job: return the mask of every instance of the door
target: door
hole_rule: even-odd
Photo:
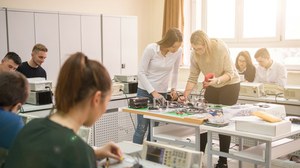
[[[60,62],[62,66],[63,64],[68,57],[72,54],[76,52],[81,52],[81,32],[80,15],[64,14],[59,14],[59,27],[60,47]]]
[[[8,51],[7,50],[7,38],[6,21],[6,16],[5,11],[4,9],[0,9],[0,59],[1,61],[4,56],[5,56]]]
[[[102,24],[103,30],[102,36],[103,38],[103,63],[105,67],[106,67],[110,74],[111,79],[113,79],[114,75],[118,75],[121,74],[121,28],[121,18],[116,16],[103,16],[103,26]]]
[[[137,75],[138,65],[138,52],[137,31],[137,17],[133,16],[125,17],[127,16],[121,18],[121,59],[122,65],[121,74],[124,75]]]
[[[101,48],[101,19],[100,15],[96,16],[98,15],[92,16],[94,15],[82,15],[81,18],[81,30],[82,48],[82,52],[87,55],[89,59],[98,60],[96,61],[102,62],[102,58],[101,53],[102,53]]]
[[[7,12],[8,22],[8,37],[9,51],[12,51],[17,53],[21,58],[23,62],[27,61],[31,58],[31,54],[33,46],[35,45],[34,24],[34,14],[33,12],[21,11],[16,11],[10,10]]]

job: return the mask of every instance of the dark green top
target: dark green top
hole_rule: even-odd
[[[5,168],[96,168],[96,158],[94,152],[95,151],[70,129],[62,126],[52,121],[48,118],[39,118],[31,121],[21,130],[16,139],[9,153],[8,157],[6,161]]]

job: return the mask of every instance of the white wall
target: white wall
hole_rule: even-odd
[[[140,59],[144,47],[149,43],[160,40],[161,36],[162,28],[163,16],[164,0],[0,0],[0,7],[34,10],[49,11],[71,12],[74,13],[88,13],[93,14],[97,13],[113,15],[131,15],[138,16],[138,54]]]

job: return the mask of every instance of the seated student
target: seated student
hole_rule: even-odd
[[[11,145],[17,134],[24,125],[22,118],[16,114],[27,99],[29,90],[28,85],[27,79],[21,73],[17,72],[12,72],[6,71],[0,73],[0,136],[1,134],[0,143],[0,148],[10,149]]]
[[[28,83],[26,78],[19,72],[4,71],[0,73],[0,136],[1,134],[0,143],[0,167],[5,162],[7,154],[16,136],[23,127],[24,125],[22,118],[15,113],[19,111],[22,104],[24,103],[28,96]]]
[[[56,112],[48,117],[31,120],[21,131],[17,137],[9,153],[6,163],[5,168],[11,168],[15,167],[26,168],[97,168],[96,159],[108,157],[121,160],[122,156],[120,149],[112,142],[107,144],[101,148],[94,149],[81,139],[76,133],[82,125],[89,127],[93,125],[100,116],[105,113],[107,105],[111,97],[111,89],[112,85],[109,74],[103,65],[96,61],[90,60],[82,53],[78,52],[70,56],[63,65],[60,71],[55,92]]]
[[[16,70],[24,74],[27,78],[42,77],[46,79],[47,77],[46,71],[41,67],[42,64],[45,60],[47,56],[48,49],[42,44],[37,44],[32,48],[31,58],[30,60],[22,63]]]
[[[0,71],[15,71],[22,62],[20,57],[19,56],[19,55],[14,52],[8,52],[4,57],[1,62],[0,67]]]
[[[277,62],[272,59],[271,58],[269,53],[267,49],[265,48],[260,48],[255,54],[255,58],[259,65],[256,69],[256,73],[255,77],[254,82],[267,83],[272,84],[276,84],[283,87],[286,85],[287,79],[287,74],[285,66],[278,62]]]
[[[236,59],[235,65],[238,71],[239,75],[243,75],[244,79],[243,81],[241,78],[241,81],[253,82],[254,81],[256,69],[252,62],[250,55],[248,51],[241,51],[238,55]]]

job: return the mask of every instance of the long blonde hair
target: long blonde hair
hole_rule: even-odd
[[[190,39],[190,43],[194,45],[204,45],[205,49],[206,56],[207,60],[206,58],[207,62],[209,59],[209,57],[212,53],[211,45],[211,41],[209,37],[208,37],[206,33],[201,30],[196,30],[198,31],[193,32]]]

